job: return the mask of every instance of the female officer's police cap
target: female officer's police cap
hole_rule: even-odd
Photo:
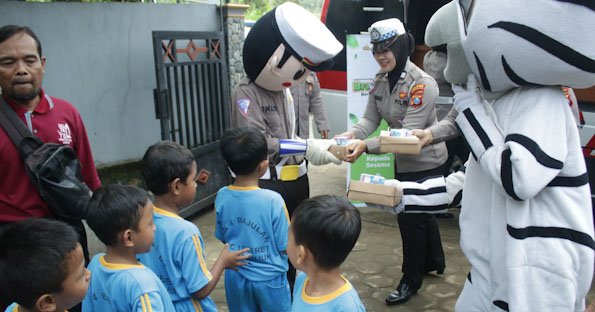
[[[370,36],[370,40],[373,45],[373,51],[376,52],[382,51],[386,49],[400,36],[406,33],[404,26],[400,20],[396,18],[390,18],[373,23],[368,30]]]

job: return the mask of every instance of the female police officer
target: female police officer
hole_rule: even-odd
[[[382,119],[386,120],[391,128],[424,129],[436,123],[435,101],[438,95],[438,86],[434,80],[408,59],[415,47],[413,36],[405,31],[403,24],[395,18],[375,22],[369,29],[374,56],[381,68],[375,79],[374,88],[370,93],[368,103],[362,119],[353,129],[341,135],[363,140],[350,146],[351,152],[348,156],[348,161],[354,161],[364,152],[375,154],[380,153],[378,138],[364,139],[378,127]],[[402,213],[397,216],[403,244],[403,263],[402,268],[403,276],[397,288],[386,299],[386,304],[391,305],[407,301],[421,286],[424,273],[436,270],[438,274],[443,273],[445,262],[438,227],[433,214],[417,213],[408,214]],[[442,175],[444,164],[447,158],[447,151],[444,143],[422,147],[420,155],[396,155],[396,163],[395,178],[402,181],[415,181],[431,176]]]

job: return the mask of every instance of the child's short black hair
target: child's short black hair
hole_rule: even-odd
[[[222,155],[225,161],[232,171],[237,175],[248,175],[252,173],[256,170],[259,163],[268,158],[266,137],[255,128],[243,127],[227,131],[220,140],[220,146]]]
[[[169,183],[178,178],[185,182],[190,173],[194,157],[191,151],[187,148],[175,142],[169,141],[161,141],[149,147],[143,157],[142,175],[149,190],[156,195],[162,195],[169,192]]]
[[[95,191],[89,203],[87,223],[101,241],[108,246],[114,246],[117,242],[118,234],[128,229],[138,230],[138,225],[141,218],[141,212],[143,208],[147,204],[149,199],[146,191],[138,187],[130,185],[110,185],[99,188]]]
[[[332,269],[340,266],[353,248],[359,236],[361,229],[361,220],[359,211],[344,196],[323,195],[303,200],[293,213],[291,221],[291,226],[294,236],[296,244],[303,245],[310,250],[314,257],[314,260],[318,266],[324,269]]]
[[[58,293],[63,290],[62,285],[68,274],[68,264],[69,254],[79,246],[79,237],[74,229],[61,221],[39,218],[32,218],[12,224],[5,229],[0,235],[0,301],[8,304],[15,302],[28,309],[33,309],[38,298],[44,294]]]

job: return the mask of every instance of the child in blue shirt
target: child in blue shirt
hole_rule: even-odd
[[[239,268],[238,272],[227,270],[225,274],[225,285],[227,302],[230,311],[272,311],[279,312],[291,310],[291,295],[286,275],[288,264],[286,252],[289,217],[282,197],[276,192],[258,187],[259,178],[265,173],[268,167],[267,152],[267,143],[264,135],[254,128],[237,128],[225,133],[220,142],[222,156],[236,177],[234,184],[220,189],[215,200],[216,216],[215,236],[223,242],[229,244],[231,250],[239,250],[249,247],[252,256],[248,265]]]
[[[106,245],[107,251],[93,257],[88,267],[91,272],[91,279],[89,289],[82,305],[82,312],[101,311],[175,311],[170,297],[164,285],[152,271],[137,261],[136,256],[149,251],[153,242],[155,227],[153,220],[153,204],[149,199],[146,191],[134,186],[110,185],[96,190],[90,201],[87,223],[101,241]]]
[[[326,195],[322,195],[305,200],[294,210],[289,235],[287,253],[293,266],[301,272],[297,275],[293,293],[292,311],[326,312],[350,311],[348,312],[366,311],[356,291],[348,280],[341,275],[341,265],[353,248],[359,236],[361,229],[361,221],[359,212],[345,197]]]
[[[180,209],[191,204],[195,198],[196,190],[197,166],[191,151],[175,142],[163,141],[155,144],[148,148],[143,158],[143,176],[148,188],[155,196],[154,219],[156,227],[154,242],[150,252],[138,255],[140,262],[152,269],[161,280],[172,298],[176,312],[193,311],[217,311],[216,305],[209,295],[216,285],[225,269],[243,265],[242,260],[247,259],[250,255],[241,255],[249,249],[230,252],[226,244],[209,272],[205,261],[204,246],[201,234],[197,226],[190,222],[185,220],[178,215]]]
[[[89,285],[90,272],[85,268],[85,261],[77,233],[72,227],[60,221],[38,218],[33,218],[11,224],[0,235],[0,302],[13,303],[4,311],[11,312],[46,311],[57,311],[61,312],[78,304],[82,301]]]

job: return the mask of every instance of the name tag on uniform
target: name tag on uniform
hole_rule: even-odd
[[[263,106],[261,107],[262,113],[269,113],[276,112],[278,111],[277,106]]]

